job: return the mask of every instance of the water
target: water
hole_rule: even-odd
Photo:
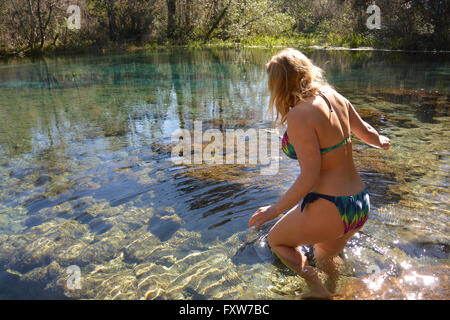
[[[191,130],[195,120],[202,121],[204,129],[271,128],[270,118],[266,113],[268,93],[264,66],[275,50],[249,49],[239,50],[168,51],[121,55],[62,57],[33,60],[13,60],[0,66],[0,298],[195,299],[294,299],[295,291],[304,289],[304,283],[276,259],[268,247],[266,237],[273,221],[256,232],[247,227],[249,217],[259,207],[277,201],[293,182],[299,172],[298,164],[281,154],[279,174],[264,177],[256,165],[174,165],[170,160],[170,136],[179,126]],[[344,252],[343,282],[380,270],[396,277],[406,270],[425,267],[441,268],[449,264],[449,146],[450,58],[449,54],[325,51],[307,51],[308,55],[326,71],[329,82],[353,103],[363,118],[392,140],[390,152],[381,151],[354,141],[355,162],[371,195],[372,213],[363,230],[350,241]],[[81,277],[81,289],[68,288],[67,267],[78,265]],[[431,293],[442,291],[442,287],[434,286]]]

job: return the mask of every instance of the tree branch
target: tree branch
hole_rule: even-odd
[[[203,42],[206,43],[207,39],[208,41],[210,37],[214,30],[217,28],[221,21],[223,19],[231,4],[232,0],[229,0],[228,4],[225,7],[222,11],[220,15],[219,15],[214,23],[205,36]]]

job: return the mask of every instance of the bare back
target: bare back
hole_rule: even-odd
[[[348,143],[330,151],[322,154],[321,158],[320,177],[318,184],[314,187],[312,191],[332,195],[352,195],[362,190],[364,185],[355,168],[352,155],[352,144]],[[350,117],[347,100],[334,90],[330,88],[322,91],[332,106],[333,112],[330,112],[329,106],[324,98],[320,96],[316,96],[312,102],[312,106],[316,111],[316,131],[321,149],[337,145],[346,138],[351,136]]]

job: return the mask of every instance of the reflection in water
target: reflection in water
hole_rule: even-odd
[[[0,298],[64,298],[133,299],[290,298],[305,284],[275,258],[267,244],[266,234],[274,221],[257,232],[247,229],[248,217],[258,207],[276,201],[295,179],[299,171],[298,164],[282,156],[278,175],[264,177],[256,165],[175,165],[171,163],[171,134],[178,128],[194,129],[194,121],[201,120],[204,129],[230,129],[271,128],[270,118],[266,114],[268,96],[264,66],[274,50],[252,49],[154,52],[146,54],[69,57],[11,62],[0,66],[0,257]],[[355,162],[371,195],[373,212],[365,228],[350,241],[343,255],[345,266],[342,279],[343,296],[349,298],[448,298],[448,279],[445,275],[449,251],[448,221],[449,123],[449,60],[446,54],[408,54],[376,52],[309,51],[311,58],[326,70],[330,82],[351,101],[363,117],[394,142],[388,153],[371,148],[354,139]],[[82,290],[71,291],[64,287],[67,279],[66,267],[78,264],[82,273]],[[354,277],[367,276],[373,265],[383,271],[363,286],[352,282]],[[418,285],[430,287],[421,295],[415,293]],[[310,249],[304,249],[313,261]]]

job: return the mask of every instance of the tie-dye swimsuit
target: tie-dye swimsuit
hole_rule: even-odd
[[[345,233],[358,228],[364,225],[368,218],[370,210],[370,199],[366,189],[355,195],[349,196],[333,196],[311,192],[307,194],[302,203],[301,212],[307,204],[313,202],[319,198],[322,198],[330,201],[335,204],[341,216],[345,229],[344,233]],[[293,159],[298,159],[293,146],[289,142],[289,138],[286,131],[284,134],[282,141],[282,150],[287,156]],[[351,142],[351,138],[347,137],[341,142],[334,146],[326,148],[320,149],[320,153],[323,154]],[[324,94],[319,91],[318,94],[326,101],[331,113],[333,111],[331,104]]]

